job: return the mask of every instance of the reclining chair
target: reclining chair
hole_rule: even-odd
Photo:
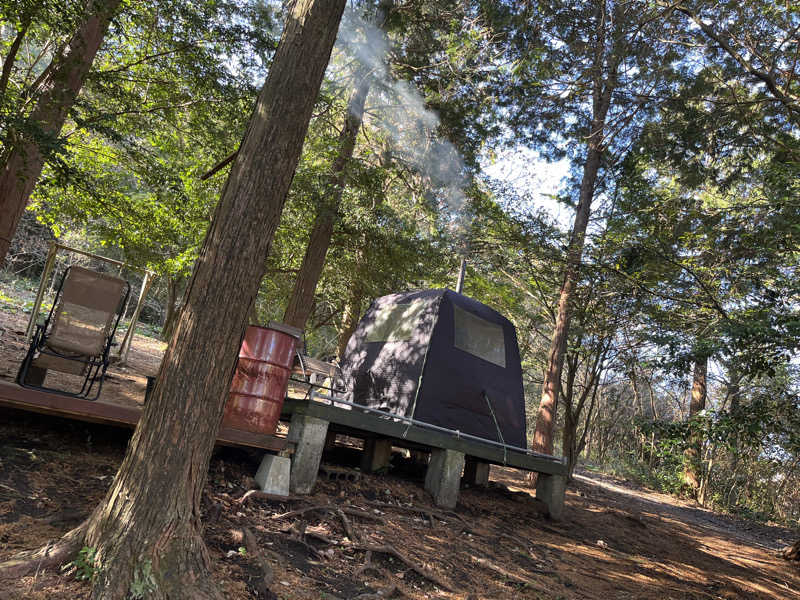
[[[77,266],[70,266],[65,271],[49,315],[43,323],[38,324],[31,345],[18,373],[17,382],[24,387],[55,391],[71,396],[94,400],[99,397],[108,363],[113,337],[130,293],[130,284],[124,280]],[[44,387],[44,380],[48,370],[83,376],[83,385],[78,393]],[[96,382],[98,384],[94,397],[88,398]]]

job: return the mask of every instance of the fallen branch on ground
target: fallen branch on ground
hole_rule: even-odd
[[[286,503],[294,501],[298,501],[304,499],[302,496],[282,496],[271,494],[258,490],[250,490],[237,500],[238,504],[243,504],[250,499],[254,498],[277,502],[282,502]]]

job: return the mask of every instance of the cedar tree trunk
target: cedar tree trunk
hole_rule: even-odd
[[[344,126],[340,134],[338,154],[331,168],[330,178],[320,200],[302,263],[297,275],[283,318],[283,322],[303,330],[313,309],[315,292],[324,267],[326,254],[330,245],[347,179],[346,169],[353,156],[358,134],[362,123],[366,99],[372,83],[372,78],[369,68],[363,67],[356,71],[356,85],[348,101]],[[377,10],[376,21],[381,28],[385,27],[392,0],[381,0]]]
[[[30,25],[30,17],[26,16],[12,43],[9,48],[8,53],[3,63],[2,71],[0,71],[0,97],[4,97],[17,55],[22,43]]]
[[[209,576],[209,556],[202,538],[200,500],[249,311],[259,287],[271,243],[301,151],[311,114],[335,38],[346,0],[298,0],[293,3],[273,62],[197,261],[186,294],[186,302],[161,367],[151,399],[146,406],[120,468],[104,500],[82,528],[83,537],[71,531],[69,542],[95,547],[97,574],[92,594],[95,600],[121,600],[128,596],[132,581],[144,582],[153,571],[148,599],[187,599],[222,598]]]
[[[357,280],[352,283],[352,291],[345,307],[342,324],[338,337],[336,357],[340,364],[346,351],[347,345],[358,324],[360,316],[363,297],[361,282]],[[355,275],[359,276],[358,270]]]
[[[690,436],[689,444],[685,452],[684,482],[689,489],[691,494],[696,498],[700,488],[701,470],[701,452],[702,440],[698,434],[693,431]],[[697,358],[694,365],[689,416],[690,420],[706,407],[707,369],[708,357]]]
[[[548,454],[553,453],[553,434],[561,376],[567,344],[571,314],[571,302],[578,279],[586,231],[603,149],[605,122],[616,81],[617,61],[608,66],[608,77],[604,77],[605,63],[605,51],[606,5],[605,0],[601,0],[597,18],[598,24],[595,42],[596,48],[593,63],[593,107],[587,149],[575,218],[567,251],[565,271],[560,292],[555,326],[547,361],[532,445],[533,450]]]
[[[181,313],[180,307],[178,304],[178,288],[176,279],[171,276],[167,276],[167,298],[166,313],[162,330],[161,336],[166,342],[170,339],[175,325]]]
[[[29,119],[32,126],[37,129],[44,140],[50,141],[56,139],[81,88],[112,19],[121,4],[121,0],[90,0],[86,11],[87,17],[76,32],[63,52],[56,56],[48,69],[49,74],[44,82],[35,107]],[[45,157],[38,141],[25,135],[10,151],[0,170],[0,267],[4,264],[9,247],[31,193],[42,171]]]
[[[331,170],[331,178],[320,201],[302,263],[297,275],[283,318],[283,322],[303,330],[313,309],[315,292],[324,266],[326,253],[330,245],[335,225],[338,219],[338,212],[346,182],[346,167],[352,158],[358,134],[362,121],[366,98],[369,91],[371,79],[368,73],[361,71],[359,75],[359,82],[349,99],[344,127],[339,136],[339,150]]]

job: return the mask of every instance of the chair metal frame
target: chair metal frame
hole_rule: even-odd
[[[114,344],[113,339],[119,324],[131,290],[130,283],[126,281],[125,293],[122,297],[116,311],[116,319],[109,331],[105,340],[102,353],[96,356],[76,355],[71,356],[63,354],[47,346],[48,334],[52,331],[53,317],[62,295],[63,288],[72,267],[71,265],[65,269],[48,316],[43,323],[37,323],[34,335],[25,358],[22,363],[18,372],[17,381],[21,387],[50,391],[69,396],[94,401],[99,397],[107,369],[110,362],[110,350]],[[40,353],[86,364],[86,374],[80,391],[76,393],[26,382],[26,378],[35,359]],[[89,396],[96,382],[98,384],[96,394],[90,398]]]

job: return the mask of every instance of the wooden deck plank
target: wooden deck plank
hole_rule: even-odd
[[[0,405],[12,408],[78,420],[118,426],[134,427],[138,422],[142,408],[119,405],[107,402],[86,400],[51,392],[26,388],[0,380]],[[254,447],[276,451],[283,450],[286,446],[286,440],[275,436],[254,433],[222,426],[218,432],[217,443],[224,445]]]
[[[509,466],[525,470],[554,475],[565,475],[567,469],[565,464],[557,457],[534,455],[512,450],[505,450],[501,447],[422,427],[407,424],[393,419],[388,413],[385,417],[356,409],[347,410],[319,402],[305,400],[287,399],[284,404],[283,413],[287,417],[295,413],[314,417],[349,428],[354,432],[362,432],[389,437],[402,442],[406,440],[430,448],[452,449],[493,464]]]

